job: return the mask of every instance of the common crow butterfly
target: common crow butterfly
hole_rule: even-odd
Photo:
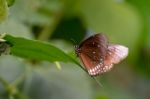
[[[128,54],[128,48],[124,46],[115,44],[109,44],[109,43],[106,36],[103,34],[101,32],[90,37],[85,40],[78,46],[76,46],[75,51],[77,55],[83,63],[84,66],[88,73],[92,76],[96,76],[102,74],[111,70],[113,66],[113,65],[118,63],[122,60],[126,58]]]

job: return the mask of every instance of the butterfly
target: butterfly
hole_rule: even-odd
[[[77,55],[80,59],[82,62],[84,66],[86,71],[92,76],[96,76],[102,74],[111,70],[114,64],[117,64],[128,56],[128,48],[122,45],[114,44],[109,44],[107,37],[103,34],[101,32],[90,37],[85,40],[78,46],[76,46],[75,51]]]

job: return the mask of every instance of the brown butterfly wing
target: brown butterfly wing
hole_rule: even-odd
[[[112,70],[111,69],[113,66],[113,64],[116,64],[120,62],[127,57],[128,53],[128,48],[124,46],[120,45],[109,45],[108,48],[108,54],[107,54],[105,59],[104,62],[104,70],[103,68],[104,72],[110,71],[108,70]]]
[[[90,75],[95,75],[99,74],[100,71],[103,66],[103,62],[105,59],[106,53],[107,55],[108,42],[106,36],[102,34],[97,34],[95,35],[90,37],[83,42],[81,44],[79,47],[80,51],[79,56],[83,63],[85,67],[88,71]]]

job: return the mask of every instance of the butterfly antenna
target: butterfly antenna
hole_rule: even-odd
[[[100,82],[96,77],[92,77],[97,83],[100,87],[104,87],[103,86]]]

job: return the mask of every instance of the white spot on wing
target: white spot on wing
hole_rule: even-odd
[[[97,52],[92,52],[94,54]]]
[[[88,73],[92,76],[93,76],[104,73],[105,72],[110,71],[113,66],[112,64],[104,66],[103,66],[100,64],[98,64],[98,65],[88,70]]]

